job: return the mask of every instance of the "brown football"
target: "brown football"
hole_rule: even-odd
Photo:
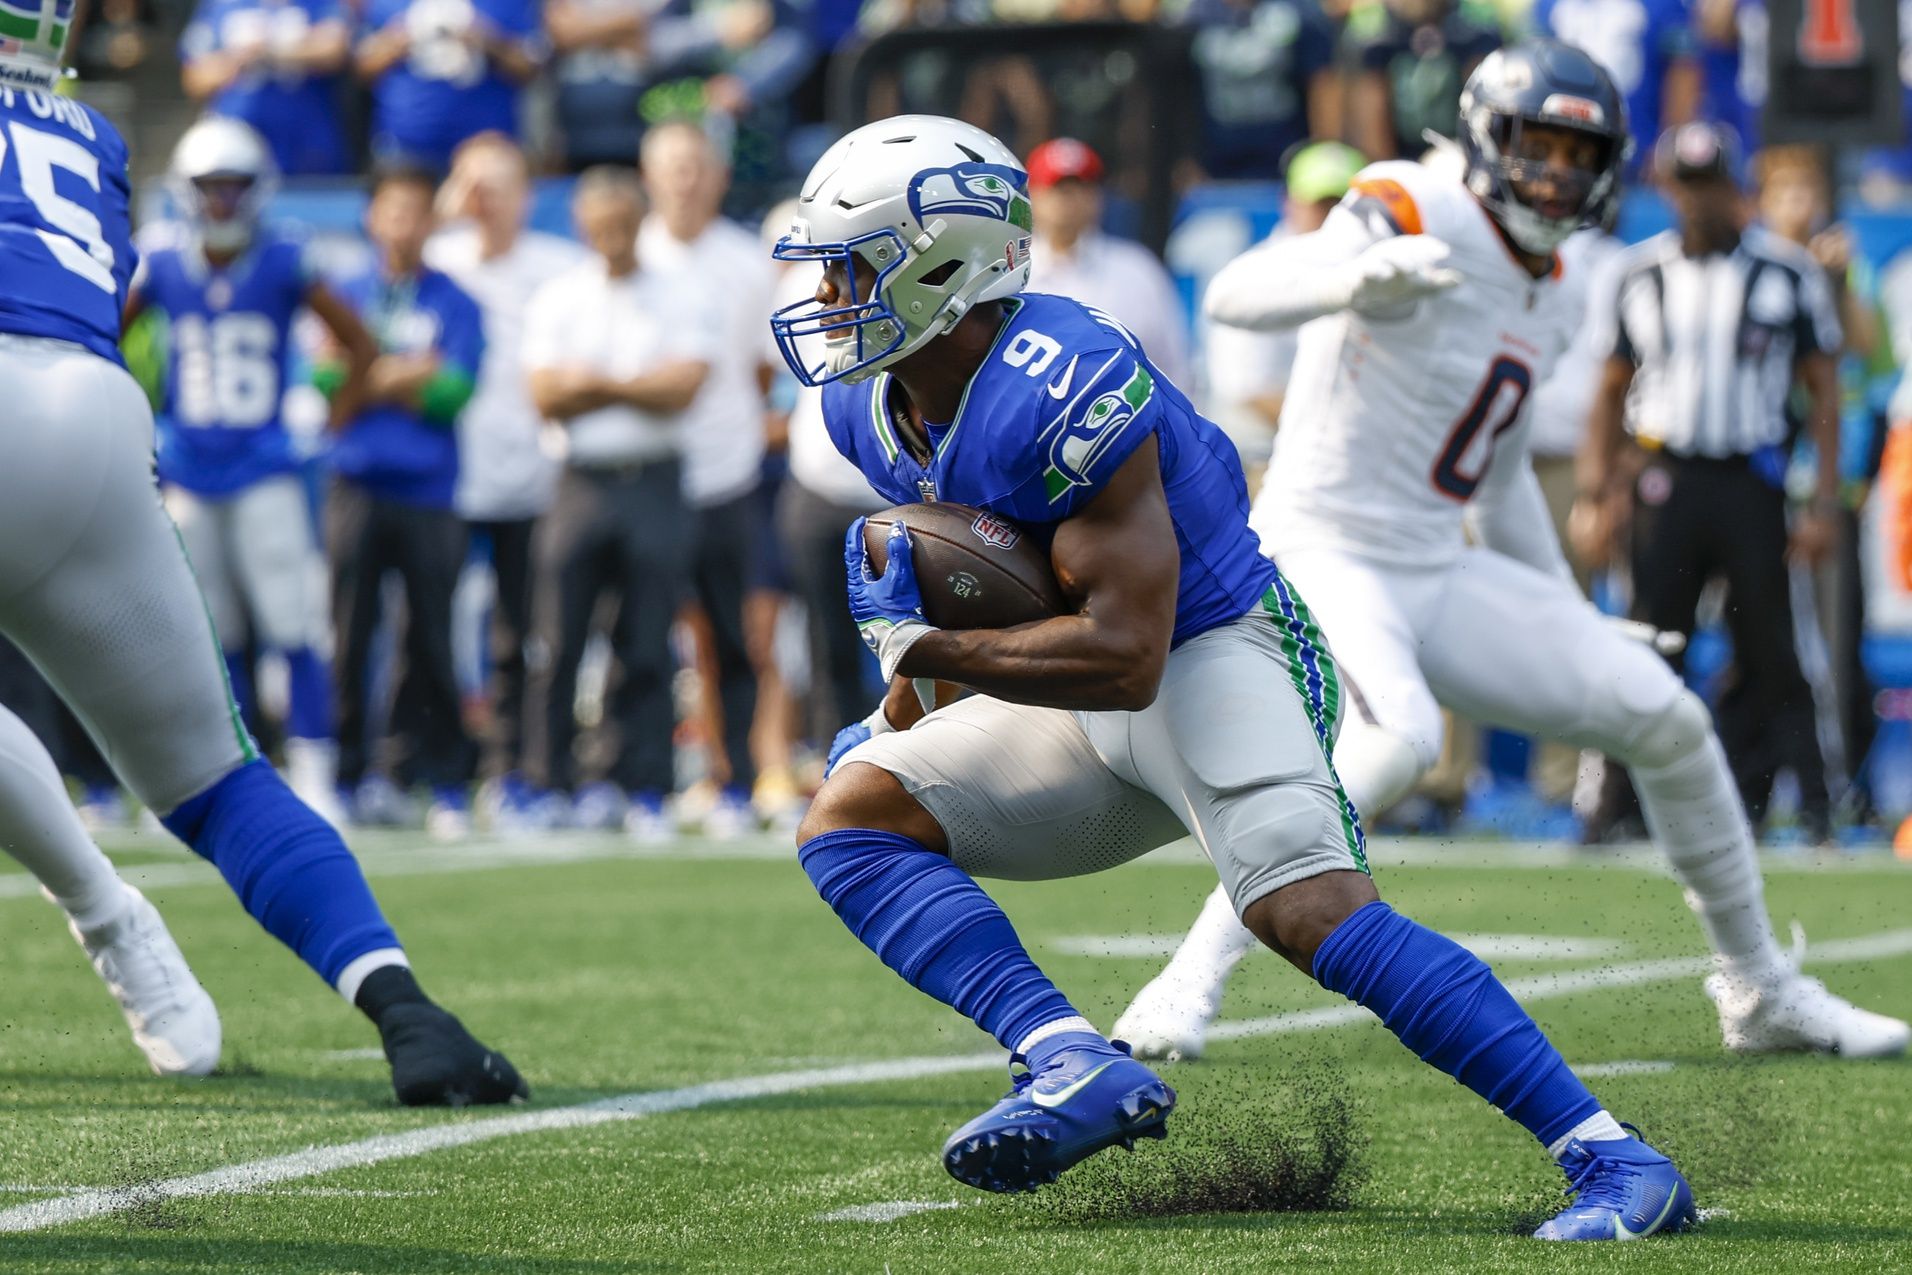
[[[909,529],[915,570],[927,618],[937,627],[951,629],[1000,629],[1049,618],[1068,611],[1045,549],[1018,526],[1001,517],[959,504],[938,502],[900,505],[867,518],[864,536],[871,571],[881,572],[887,564],[887,540],[892,524],[900,522]]]

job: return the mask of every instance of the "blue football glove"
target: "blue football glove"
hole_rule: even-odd
[[[826,779],[833,773],[843,756],[873,736],[872,728],[867,721],[859,721],[843,728],[836,733],[826,758],[824,775]]]
[[[899,522],[892,525],[887,539],[888,561],[882,576],[872,575],[864,545],[865,518],[858,518],[849,528],[844,545],[850,612],[865,642],[878,659],[885,683],[895,678],[898,665],[911,645],[934,628],[926,619],[914,572],[912,551],[906,528]]]
[[[844,756],[858,746],[875,736],[893,732],[895,728],[890,724],[883,707],[880,703],[875,711],[867,718],[843,728],[836,734],[827,755],[824,774],[826,778],[833,773]]]

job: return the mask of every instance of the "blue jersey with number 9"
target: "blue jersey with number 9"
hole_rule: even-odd
[[[1235,446],[1159,373],[1131,334],[1108,315],[1063,297],[1027,293],[1005,302],[1008,315],[988,356],[969,384],[954,421],[927,424],[934,455],[927,467],[919,463],[896,430],[889,372],[862,383],[833,382],[823,388],[826,425],[839,451],[856,463],[873,489],[898,503],[937,499],[979,507],[1017,522],[1045,544],[1057,524],[1079,512],[1101,492],[1115,472],[1145,443],[1155,447],[1181,560],[1174,642],[1238,619],[1258,603],[1277,573],[1247,523],[1249,505],[1243,472]]]
[[[68,340],[118,364],[122,306],[137,258],[130,236],[127,148],[112,126],[93,109],[70,98],[0,86],[0,332]]]
[[[158,246],[152,242],[134,286],[143,302],[168,317],[168,376],[158,421],[157,467],[161,480],[209,496],[226,496],[270,476],[295,470],[298,463],[281,415],[293,321],[315,278],[304,239],[263,229],[242,256],[216,269],[188,235]]]

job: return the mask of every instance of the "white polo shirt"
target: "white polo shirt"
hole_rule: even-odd
[[[1104,311],[1130,329],[1140,341],[1151,362],[1181,388],[1189,387],[1188,341],[1184,305],[1169,274],[1155,255],[1139,244],[1093,231],[1081,237],[1069,254],[1060,252],[1042,236],[1033,237],[1030,250],[1032,270],[1028,291],[1065,296]]]
[[[573,242],[535,231],[523,231],[506,254],[481,261],[479,231],[471,223],[459,223],[434,235],[425,247],[425,263],[446,274],[477,302],[483,314],[486,348],[473,397],[458,419],[460,473],[454,502],[460,515],[470,520],[516,520],[534,517],[546,509],[554,488],[556,463],[541,444],[542,420],[530,400],[520,359],[526,308],[533,293],[548,280],[580,263],[588,254]]]
[[[526,370],[581,368],[618,378],[635,377],[679,358],[715,363],[723,341],[723,316],[696,280],[649,268],[641,259],[637,270],[624,278],[611,278],[602,259],[592,258],[546,283],[533,297],[526,314],[522,363]],[[680,455],[683,426],[690,412],[659,413],[628,406],[610,406],[580,415],[565,423],[567,461],[582,467],[621,465]]]
[[[655,213],[644,218],[638,238],[638,257],[646,267],[688,275],[721,309],[724,338],[713,361],[711,372],[681,426],[686,500],[695,507],[713,506],[748,492],[759,482],[765,449],[765,400],[759,377],[775,279],[774,263],[759,237],[733,222],[719,217],[691,241],[676,240]]]

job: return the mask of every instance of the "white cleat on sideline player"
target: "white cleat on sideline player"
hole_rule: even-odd
[[[156,1074],[168,1076],[204,1076],[218,1064],[221,1047],[221,1025],[215,1005],[196,979],[158,913],[138,890],[128,885],[126,909],[114,919],[84,930],[69,917],[69,929],[119,1004],[135,1041]]]
[[[1912,1040],[1912,1027],[1902,1021],[1860,1008],[1831,993],[1820,980],[1803,975],[1795,969],[1783,969],[1767,980],[1752,980],[1723,970],[1708,977],[1703,986],[1718,1008],[1725,1048],[1740,1053],[1817,1052],[1848,1058],[1874,1058],[1903,1054]]]

